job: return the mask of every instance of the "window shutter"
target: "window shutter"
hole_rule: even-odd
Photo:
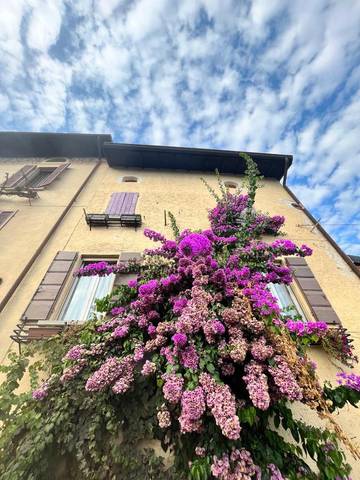
[[[116,192],[112,193],[110,201],[106,209],[105,213],[111,215],[132,214],[136,213],[135,212],[138,196],[138,192]]]
[[[36,322],[40,320],[47,320],[50,314],[70,272],[78,255],[77,252],[71,252],[62,251],[58,252],[41,282],[26,310],[22,316],[22,320],[29,322]]]
[[[14,211],[0,211],[0,229],[5,225],[16,212]]]
[[[19,187],[25,185],[31,174],[35,173],[38,167],[35,165],[26,165],[23,167],[18,171],[14,174],[10,176],[7,180],[2,186],[8,188],[12,188]]]
[[[308,265],[305,259],[301,257],[287,257],[286,261],[291,269],[294,279],[301,289],[308,303],[316,321],[322,321],[331,324],[339,324],[341,323],[339,318],[329,302],[311,270]]]
[[[135,273],[128,273],[124,274],[117,274],[115,278],[114,284],[114,288],[115,287],[119,285],[127,285],[128,281],[137,278],[137,274]],[[121,264],[127,264],[129,260],[134,258],[139,259],[142,257],[141,253],[137,252],[123,252],[120,256],[118,263]]]
[[[62,174],[62,172],[68,168],[71,164],[70,162],[65,162],[67,163],[64,163],[58,167],[51,173],[48,176],[38,183],[35,189],[41,189],[51,184],[58,176]]]

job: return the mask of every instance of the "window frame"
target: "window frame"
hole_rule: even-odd
[[[239,183],[231,180],[225,180],[224,183],[224,187],[225,185],[226,189],[235,189],[235,190],[239,188]]]
[[[5,227],[10,220],[14,217],[19,210],[18,209],[16,210],[1,210],[0,213],[9,213],[8,217],[1,223],[0,224],[0,230]]]
[[[295,308],[297,315],[301,316],[304,322],[308,322],[309,320],[307,312],[305,311],[295,293],[293,290],[291,285],[283,284],[273,284],[271,283],[267,285],[269,286],[276,285],[280,285],[285,288]],[[274,291],[276,287],[272,287],[274,288],[269,288],[271,294],[277,299],[279,307],[282,309],[281,301],[280,300]],[[289,312],[289,316],[291,317],[292,316]],[[285,314],[286,316],[286,311]]]
[[[305,296],[304,295],[301,289],[297,284],[294,277],[290,285],[282,284],[286,286],[290,296],[296,308],[299,306],[304,315],[304,322],[314,321],[314,314],[313,314]],[[284,257],[276,261],[276,263],[282,266],[289,268]]]
[[[78,277],[73,278],[73,273],[80,268],[85,263],[93,263],[101,261],[105,261],[118,264],[120,256],[117,254],[104,254],[106,255],[96,254],[89,255],[85,254],[80,254],[70,273],[70,275],[54,309],[50,319],[51,323],[55,323],[59,325],[74,324],[83,324],[89,320],[62,320],[61,316],[70,301],[74,291],[78,282]],[[116,276],[115,274],[108,293],[113,291],[116,280]]]
[[[28,188],[35,189],[39,188],[38,183],[43,181],[47,179],[56,169],[58,167],[50,166],[48,167],[38,166],[35,176],[30,178],[25,184],[25,188]],[[43,173],[47,173],[47,175],[43,177]]]
[[[121,180],[121,183],[139,183],[139,177],[137,177],[134,175],[125,175],[127,176],[123,176]]]

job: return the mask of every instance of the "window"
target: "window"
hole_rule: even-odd
[[[231,181],[225,181],[224,184],[226,188],[231,189],[236,189],[238,186],[239,185],[235,182]]]
[[[125,176],[122,178],[122,182],[133,183],[134,183],[138,182],[138,178],[134,176]]]
[[[45,161],[50,163],[52,162],[55,163],[61,163],[69,161],[66,158],[62,157],[56,157],[54,158],[50,158]]]
[[[16,212],[14,211],[0,211],[0,229],[4,226],[5,226],[8,221],[14,216]]]
[[[289,317],[301,316],[304,321],[306,321],[306,317],[293,292],[289,286],[282,284],[274,284],[270,283],[268,286],[272,294],[278,301],[279,307],[283,310],[285,314],[291,316]]]
[[[55,168],[38,168],[36,174],[27,182],[26,186],[32,188],[36,188],[40,186],[55,170]]]
[[[89,320],[93,315],[95,311],[95,300],[102,298],[111,292],[115,278],[115,274],[101,277],[99,276],[78,277],[75,281],[71,289],[67,300],[60,314],[59,320],[62,322],[83,322]],[[88,261],[81,264],[84,266],[92,262]]]

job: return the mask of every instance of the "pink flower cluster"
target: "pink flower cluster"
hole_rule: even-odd
[[[268,410],[270,403],[270,397],[268,387],[267,377],[264,373],[264,367],[260,364],[254,361],[252,361],[245,366],[245,372],[247,374],[243,376],[243,379],[246,384],[246,387],[249,393],[250,398],[254,406],[262,410]]]
[[[267,344],[266,341],[265,337],[262,336],[258,339],[253,341],[251,345],[251,354],[254,359],[259,361],[263,361],[273,356],[274,351],[272,347],[272,346]]]
[[[172,374],[164,374],[162,378],[166,381],[163,386],[163,390],[164,398],[170,403],[176,404],[180,402],[182,395],[184,380],[180,375]]]
[[[100,368],[93,373],[88,379],[84,388],[88,391],[98,391],[102,390],[113,383],[121,374],[121,364],[119,359],[115,357],[109,357],[100,367]]]
[[[184,349],[182,349],[179,353],[180,362],[183,367],[190,369],[195,370],[198,368],[199,360],[199,356],[197,352],[195,347],[193,345],[189,345]]]
[[[181,414],[179,418],[180,427],[180,431],[183,433],[198,431],[201,425],[201,418],[204,412],[206,407],[205,402],[205,397],[203,389],[199,386],[192,390],[187,390],[183,392],[181,400]]]
[[[270,480],[286,480],[281,473],[277,466],[273,464],[268,464],[268,466],[267,467],[270,472]]]
[[[242,480],[261,479],[261,472],[259,467],[255,465],[251,456],[250,452],[244,449],[233,449],[229,456],[226,452],[221,458],[214,456],[212,465],[211,466],[211,472],[214,477],[223,480]]]
[[[232,440],[235,440],[239,438],[241,429],[238,417],[236,413],[236,405],[235,396],[232,394],[229,386],[224,384],[217,383],[209,373],[202,373],[200,376],[200,383],[206,395],[206,403],[214,418],[216,423],[222,431],[223,435]]]
[[[123,358],[120,362],[121,367],[121,371],[119,376],[112,388],[113,392],[117,394],[121,394],[127,391],[130,387],[134,379],[134,361],[132,356],[128,355]]]
[[[62,374],[60,378],[60,383],[64,384],[72,380],[79,375],[79,374],[84,368],[86,364],[85,360],[81,361],[65,369]]]
[[[148,360],[146,360],[142,368],[141,373],[141,374],[145,376],[149,376],[155,373],[156,371],[156,364]]]
[[[41,386],[33,391],[32,394],[32,398],[35,400],[40,401],[44,399],[48,396],[49,392],[49,386],[48,382],[43,382]]]
[[[276,365],[275,367],[268,367],[268,370],[272,376],[275,383],[279,389],[281,393],[291,400],[302,400],[302,392],[289,366],[283,357],[277,354],[274,358]]]
[[[64,358],[66,360],[72,360],[74,361],[79,360],[83,357],[86,352],[86,348],[84,348],[84,345],[75,345],[68,351]]]
[[[171,417],[170,412],[166,409],[167,408],[163,405],[157,414],[158,424],[159,422],[159,427],[163,429],[167,428],[171,426]]]

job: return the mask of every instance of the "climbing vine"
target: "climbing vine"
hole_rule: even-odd
[[[0,388],[0,476],[4,480],[31,479],[187,479],[340,480],[349,479],[350,468],[342,451],[341,442],[356,458],[360,455],[330,414],[348,404],[356,406],[360,398],[360,377],[354,374],[339,373],[338,386],[320,385],[315,366],[306,355],[309,345],[319,342],[336,359],[351,367],[357,361],[348,333],[342,328],[331,330],[323,322],[304,322],[282,310],[268,288],[269,283],[291,284],[291,271],[278,260],[285,256],[307,257],[313,252],[305,245],[298,246],[282,237],[268,243],[261,240],[263,234],[278,235],[285,219],[280,216],[271,217],[255,210],[255,196],[259,181],[256,165],[247,155],[247,193],[230,193],[218,178],[220,194],[207,185],[217,204],[209,212],[210,229],[199,231],[179,230],[174,217],[169,214],[175,239],[168,239],[160,233],[145,229],[144,234],[160,246],[145,251],[142,259],[126,266],[112,265],[102,262],[88,265],[76,272],[77,276],[133,272],[136,278],[117,288],[113,294],[97,301],[97,310],[107,315],[102,319],[95,317],[84,325],[70,327],[57,337],[30,345],[22,356],[11,355],[9,366],[0,368],[7,378]],[[290,407],[296,400],[329,421],[329,428],[315,428],[295,418]],[[18,394],[17,389],[27,369],[30,373],[32,391]]]

